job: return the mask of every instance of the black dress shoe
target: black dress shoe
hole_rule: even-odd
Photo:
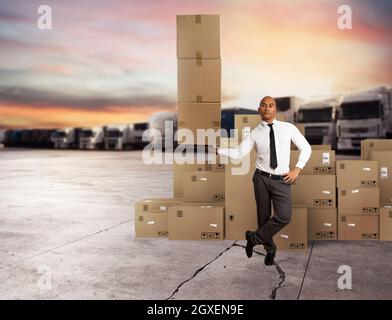
[[[255,245],[252,239],[252,232],[250,231],[246,231],[245,236],[247,241],[246,248],[246,254],[248,258],[251,258],[253,254],[253,248]]]
[[[267,251],[267,253],[264,260],[264,264],[267,266],[270,266],[274,264],[274,260],[276,253],[276,249],[274,250]]]

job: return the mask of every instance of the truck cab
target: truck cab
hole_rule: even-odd
[[[51,140],[54,144],[54,148],[59,149],[63,149],[70,148],[72,145],[75,139],[75,129],[71,128],[65,128],[63,129],[57,129],[51,136]]]
[[[309,143],[314,145],[325,144],[330,144],[334,150],[336,147],[336,110],[340,100],[339,98],[334,98],[332,99],[318,100],[310,101],[300,106],[297,111],[295,117],[296,123],[303,123],[305,130],[305,136]]]
[[[134,136],[134,130],[132,124],[120,124],[116,125],[111,125],[107,126],[105,133],[105,150],[122,150],[124,149],[129,150],[133,144]]]
[[[345,96],[338,110],[337,130],[338,140],[338,150],[360,150],[361,140],[371,138],[375,138],[379,139],[386,138],[391,136],[391,91],[383,87],[376,90],[370,90],[366,92],[351,93]]]
[[[104,143],[104,131],[102,127],[94,127],[90,128],[82,128],[80,132],[79,139],[79,148],[82,149],[90,150],[99,149],[103,149]]]

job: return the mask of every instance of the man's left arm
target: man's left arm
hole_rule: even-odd
[[[284,179],[286,182],[290,182],[290,183],[294,182],[297,178],[300,172],[304,167],[308,161],[311,155],[312,151],[311,147],[307,140],[306,139],[301,133],[297,127],[293,125],[292,136],[291,141],[296,145],[300,152],[299,153],[299,157],[297,162],[294,168],[290,170]]]

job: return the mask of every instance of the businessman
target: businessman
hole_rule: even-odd
[[[277,249],[272,237],[291,221],[291,185],[297,178],[299,174],[311,156],[311,147],[305,138],[300,132],[297,127],[290,123],[276,120],[277,107],[274,98],[266,95],[260,102],[258,110],[261,117],[261,123],[245,137],[238,147],[227,149],[217,148],[215,153],[235,159],[240,159],[244,157],[254,148],[257,154],[256,167],[253,177],[254,192],[257,208],[258,229],[254,231],[245,231],[245,237],[247,241],[246,252],[249,259],[252,255],[254,246],[262,244],[266,251],[264,263],[268,266],[273,264]],[[293,169],[289,169],[291,142],[295,144],[300,151],[298,160]],[[271,200],[274,208],[274,214],[271,218]]]

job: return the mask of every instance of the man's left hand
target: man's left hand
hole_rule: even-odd
[[[293,183],[297,178],[299,174],[301,169],[296,167],[295,167],[286,174],[285,173],[284,181],[287,183]]]

